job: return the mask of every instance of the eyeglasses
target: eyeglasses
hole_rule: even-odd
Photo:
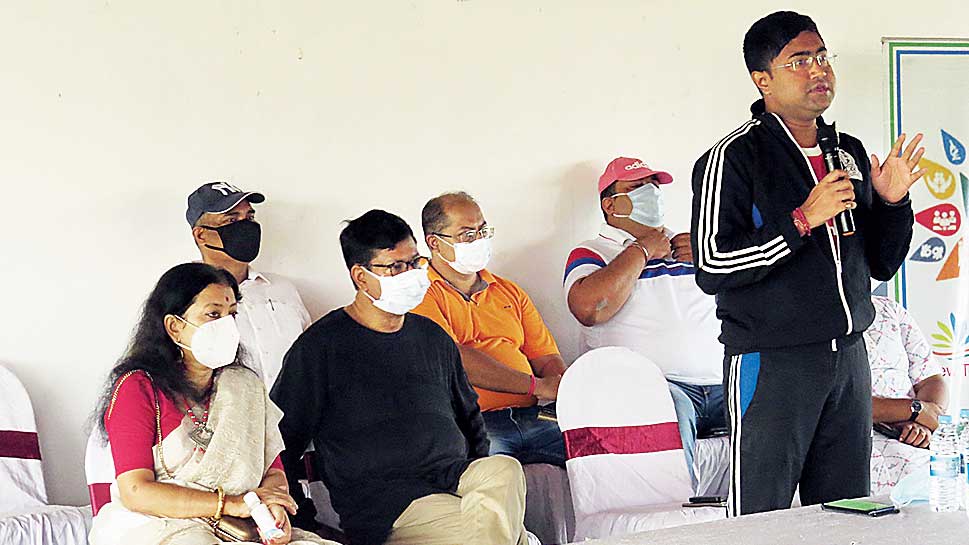
[[[426,269],[429,264],[429,259],[423,256],[419,256],[409,261],[399,261],[389,264],[371,264],[366,268],[377,267],[385,269],[389,272],[389,276],[395,276],[414,269]]]
[[[828,67],[833,60],[837,58],[837,54],[832,54],[825,52],[817,55],[799,58],[785,64],[775,66],[772,68],[789,68],[791,71],[796,72],[810,70],[814,63],[817,62],[818,66],[823,68]]]
[[[495,232],[495,228],[491,226],[486,226],[478,230],[471,230],[465,231],[456,235],[449,235],[435,232],[434,235],[441,237],[452,238],[461,243],[470,243],[480,239],[489,239],[494,237]]]

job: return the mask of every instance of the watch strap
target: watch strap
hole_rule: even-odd
[[[917,400],[913,400],[911,404],[911,415],[909,419],[910,422],[914,422],[920,414],[922,407],[921,402]]]

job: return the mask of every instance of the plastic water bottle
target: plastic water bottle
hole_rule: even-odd
[[[960,450],[960,480],[962,484],[962,489],[963,507],[969,511],[969,409],[961,409],[960,414],[960,421],[957,427],[957,433]]]
[[[952,421],[952,417],[948,415],[939,415],[939,426],[931,438],[930,451],[930,506],[934,512],[949,512],[958,510],[961,503],[962,487],[959,477],[959,468],[960,458],[957,443],[955,426]]]
[[[969,449],[969,409],[961,409],[960,414],[960,419],[956,427],[956,432],[960,453],[960,474],[966,475],[966,464],[969,463],[969,456],[967,456]]]
[[[250,508],[251,516],[267,539],[276,539],[284,536],[285,534],[282,530],[277,527],[273,516],[266,505],[262,503],[258,495],[254,492],[250,491],[245,494],[243,498],[247,506]]]

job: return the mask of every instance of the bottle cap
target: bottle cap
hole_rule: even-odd
[[[254,509],[261,504],[261,500],[255,492],[250,491],[245,494],[243,498],[245,503],[250,509]]]
[[[940,424],[951,424],[952,422],[952,417],[949,415],[945,414],[938,416],[938,420]]]

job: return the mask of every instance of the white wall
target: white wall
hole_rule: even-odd
[[[476,195],[498,233],[494,271],[519,281],[535,300],[569,359],[575,356],[574,330],[560,293],[564,259],[572,244],[594,235],[598,220],[594,183],[604,164],[618,154],[633,154],[672,172],[670,226],[688,227],[689,177],[694,160],[724,133],[744,121],[755,93],[745,74],[740,50],[743,33],[755,19],[781,6],[769,1],[702,3],[659,1],[470,0],[354,2],[51,2],[6,2],[0,8],[4,76],[0,91],[0,172],[5,213],[0,218],[3,300],[0,322],[0,361],[20,375],[35,401],[52,502],[86,503],[82,465],[83,427],[107,370],[123,350],[140,303],[164,269],[196,257],[183,216],[186,194],[207,179],[226,176],[242,187],[265,192],[269,200],[257,209],[266,236],[257,267],[293,277],[315,317],[349,299],[351,292],[336,242],[341,221],[378,206],[400,214],[419,230],[419,210],[426,199],[445,190],[464,189]],[[963,2],[852,2],[821,0],[789,4],[815,17],[831,50],[839,53],[840,92],[830,116],[878,152],[884,151],[883,74],[879,37],[887,35],[952,36],[964,33],[969,6]]]

